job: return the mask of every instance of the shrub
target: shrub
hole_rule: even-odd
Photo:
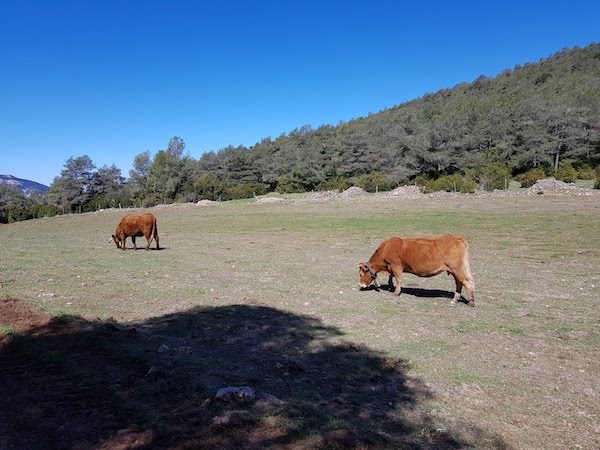
[[[266,185],[256,182],[244,182],[227,188],[225,196],[229,199],[237,199],[252,198],[253,196],[265,194],[267,192]]]
[[[577,178],[577,171],[572,165],[567,163],[568,164],[560,164],[558,169],[556,173],[556,179],[564,182],[571,183],[575,182]]]
[[[220,180],[216,175],[211,172],[207,172],[195,179],[192,184],[192,192],[197,195],[197,199],[203,199],[215,201],[220,199],[223,194],[225,193],[226,187],[225,183]]]
[[[498,189],[506,189],[510,178],[510,169],[506,164],[497,162],[496,163],[492,163],[475,170],[475,176],[477,181],[481,188],[487,191],[490,191]]]
[[[422,174],[417,176],[411,180],[411,184],[413,184],[423,188],[425,187],[427,182],[431,180],[431,177],[430,177],[426,175]]]
[[[302,185],[298,183],[298,182],[293,176],[289,175],[283,175],[278,179],[275,191],[281,194],[290,193],[300,193],[305,191]]]
[[[351,183],[344,177],[338,176],[331,178],[320,183],[317,188],[318,191],[323,191],[336,190],[339,192],[345,190],[351,186]]]
[[[425,192],[430,192],[445,191],[450,192],[473,193],[476,191],[476,185],[474,181],[466,181],[462,175],[458,174],[443,176],[433,180],[426,181],[425,186]]]
[[[392,188],[392,184],[385,174],[376,171],[369,174],[361,177],[357,180],[355,184],[359,187],[363,189],[368,192],[388,191]]]
[[[11,223],[21,221],[28,220],[33,218],[33,208],[25,206],[15,205],[8,205],[2,208],[4,211],[2,215],[3,219],[2,220],[6,220],[7,223]]]
[[[529,170],[526,172],[518,176],[517,179],[521,184],[521,188],[528,188],[534,185],[538,180],[546,177],[545,173],[542,169],[538,168],[534,168]]]
[[[294,181],[294,184],[298,186],[301,192],[306,192],[313,191],[319,184],[323,179],[314,169],[307,167],[301,166],[295,168],[292,173],[292,177]]]
[[[578,169],[577,178],[583,180],[593,180],[596,178],[594,169],[588,164],[584,164]]]
[[[38,205],[36,208],[36,216],[39,217],[52,217],[57,215],[61,213],[61,209],[57,206],[53,205],[45,204],[43,205]]]
[[[144,207],[150,207],[163,203],[161,198],[158,193],[151,192],[147,194],[141,199],[141,206]]]

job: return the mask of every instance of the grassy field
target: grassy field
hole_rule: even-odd
[[[139,366],[142,382],[125,375],[113,392],[120,422],[101,436],[122,428],[153,431],[156,446],[168,448],[203,445],[209,448],[313,448],[317,447],[392,448],[600,448],[600,268],[600,196],[456,196],[416,199],[389,199],[374,195],[359,200],[312,202],[296,196],[281,204],[225,203],[203,208],[192,204],[151,208],[158,220],[162,251],[120,251],[108,240],[124,211],[115,210],[43,219],[0,226],[0,298],[15,298],[28,307],[68,321],[70,335],[87,340],[85,332],[113,322],[116,334],[102,343],[121,373]],[[358,263],[367,260],[383,238],[432,234],[459,233],[470,240],[472,270],[476,285],[476,308],[450,304],[454,281],[445,275],[427,279],[405,276],[400,299],[385,290],[358,290]],[[227,386],[250,386],[273,401],[230,405],[213,401],[217,389]],[[56,346],[50,355],[74,372],[73,355]],[[144,406],[144,398],[169,393],[169,410],[157,402]],[[47,349],[52,344],[34,332],[34,348]],[[11,334],[13,325],[0,317],[0,333]],[[156,368],[165,375],[160,381],[150,381],[146,375]],[[127,330],[135,330],[135,340],[124,337]],[[171,350],[161,353],[155,351],[164,343]],[[176,389],[164,380],[178,380]]]

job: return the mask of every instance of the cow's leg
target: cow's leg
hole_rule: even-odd
[[[392,274],[390,274],[388,280],[388,289],[391,291],[395,290],[394,289],[393,278],[394,278]]]
[[[152,237],[153,236],[149,235],[147,236],[146,237],[147,241],[146,250],[149,250],[151,242],[152,242]]]
[[[455,279],[457,288],[452,303],[456,303],[460,298],[461,291],[463,286],[465,287],[467,300],[468,300],[468,306],[475,307],[474,288],[474,283],[472,278],[469,274],[461,273],[453,274]]]
[[[396,280],[397,285],[394,291],[395,294],[399,296],[401,293],[402,270],[402,267],[395,265],[397,266],[391,266],[390,269],[390,277],[392,277],[393,276]]]
[[[136,240],[135,236],[132,236],[131,238],[133,243],[134,249],[135,250],[137,250],[136,241]]]
[[[455,304],[460,300],[463,284],[455,274],[453,274],[453,276],[455,280],[456,285],[456,289],[453,298],[451,302],[453,304]]]
[[[467,294],[468,305],[472,307],[476,306],[475,305],[474,280],[473,282],[472,278],[469,278],[464,281],[464,284]]]
[[[121,240],[121,247],[123,251],[126,250],[126,242],[127,236],[123,236],[123,238]]]

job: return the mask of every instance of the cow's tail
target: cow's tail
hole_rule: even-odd
[[[467,240],[461,237],[461,241],[464,247],[463,269],[468,278],[472,279],[472,277],[470,265],[470,248],[469,244]]]
[[[465,277],[464,284],[467,291],[467,297],[469,306],[474,306],[475,298],[475,285],[470,266],[470,253],[469,244],[467,240],[463,238],[460,238],[464,246],[463,269]]]
[[[159,247],[159,240],[157,227],[157,223],[156,218],[154,221],[153,219],[152,232],[152,236],[154,239],[156,243],[156,248],[158,251]]]

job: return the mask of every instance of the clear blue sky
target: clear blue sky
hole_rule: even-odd
[[[316,127],[357,118],[484,75],[493,76],[518,64],[536,61],[566,47],[583,46],[600,41],[600,1],[422,1],[208,1],[98,0],[54,1],[0,0],[0,174],[9,174],[49,185],[62,169],[68,157],[88,155],[97,166],[116,164],[127,177],[135,155],[147,150],[153,154],[166,147],[170,138],[177,135],[185,140],[187,153],[198,159],[203,152],[238,145],[250,146],[266,137],[275,137],[306,124]]]

